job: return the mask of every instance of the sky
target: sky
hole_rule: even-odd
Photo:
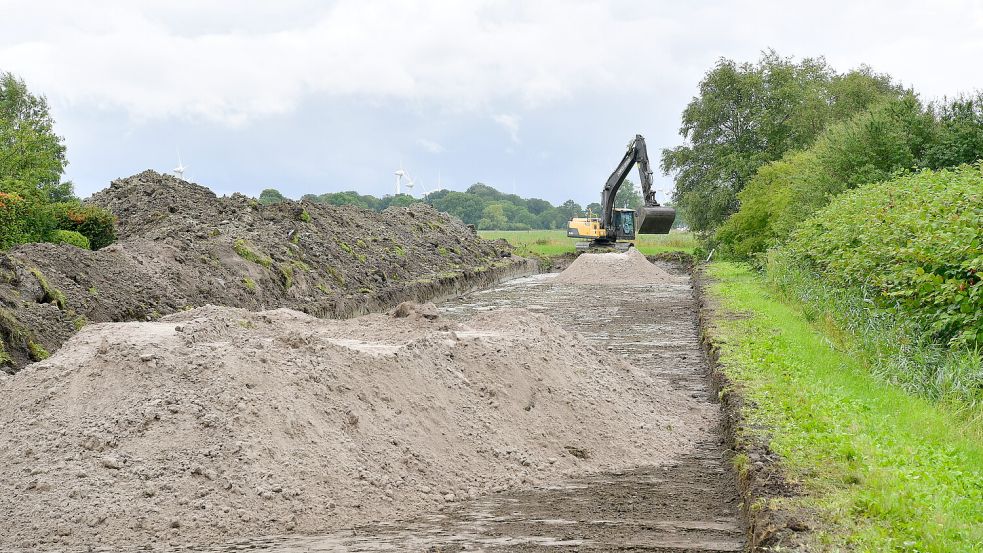
[[[181,160],[188,168],[185,177],[225,195],[236,191],[251,195],[273,186],[289,197],[348,190],[380,196],[394,192],[394,171],[401,167],[415,180],[414,195],[439,187],[462,191],[475,182],[557,203],[571,198],[584,205],[595,200],[634,134],[644,134],[653,160],[661,149],[680,144],[679,117],[704,75],[720,57],[753,62],[765,48],[796,58],[822,56],[840,72],[866,64],[917,90],[925,101],[983,89],[983,2],[976,0],[813,1],[503,0],[314,0],[24,1],[0,0],[0,69],[22,77],[33,92],[45,95],[69,151],[66,174],[82,197],[108,186],[111,180],[149,169],[169,172]],[[665,199],[673,181],[655,169],[660,201]]]

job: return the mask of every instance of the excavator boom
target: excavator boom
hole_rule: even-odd
[[[602,192],[602,206],[601,223],[604,228],[609,229],[609,235],[613,236],[612,232],[615,218],[614,202],[618,191],[633,167],[637,164],[644,201],[644,205],[637,210],[636,219],[637,232],[641,234],[668,234],[675,219],[675,210],[669,207],[661,206],[656,199],[651,170],[644,137],[639,133],[629,144],[622,160],[608,179]]]
[[[644,138],[639,134],[628,145],[627,150],[620,163],[607,180],[601,194],[601,212],[599,218],[575,218],[568,223],[567,236],[574,238],[588,238],[591,242],[582,247],[613,246],[620,240],[631,240],[635,238],[636,230],[640,234],[668,234],[675,219],[675,210],[669,207],[661,206],[656,200],[651,171]],[[637,163],[644,200],[644,205],[635,211],[615,208],[615,199],[618,191],[632,169]]]

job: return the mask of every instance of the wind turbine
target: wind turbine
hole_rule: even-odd
[[[177,154],[179,161],[178,166],[173,169],[174,174],[179,178],[183,180],[183,176],[188,167],[184,165],[181,159],[179,150]]]
[[[407,173],[403,170],[402,162],[400,159],[399,169],[394,172],[396,178],[395,183],[395,195],[401,195],[401,183],[403,178],[405,177],[409,180]],[[409,185],[411,188],[412,184]]]

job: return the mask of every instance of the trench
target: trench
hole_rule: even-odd
[[[550,315],[566,329],[580,333],[588,344],[618,353],[637,366],[651,369],[661,387],[687,398],[690,409],[700,411],[704,419],[692,447],[675,453],[671,462],[656,466],[640,466],[628,471],[585,475],[562,482],[510,491],[448,505],[445,509],[409,520],[367,525],[319,536],[275,536],[201,548],[189,547],[183,551],[361,552],[378,551],[610,551],[713,552],[746,550],[745,531],[735,479],[729,464],[723,418],[707,377],[708,364],[700,343],[697,302],[689,279],[665,285],[567,286],[551,285],[552,273],[514,279],[443,302],[439,307],[445,316],[460,318],[476,311],[517,306]],[[676,274],[686,274],[679,264],[661,265]]]

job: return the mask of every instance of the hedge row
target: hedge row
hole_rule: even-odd
[[[872,307],[888,310],[913,321],[933,340],[944,345],[970,348],[983,346],[983,210],[983,165],[936,171],[929,170],[862,187],[838,196],[826,207],[798,227],[787,244],[779,249],[779,254],[832,285],[856,290],[870,300]]]

